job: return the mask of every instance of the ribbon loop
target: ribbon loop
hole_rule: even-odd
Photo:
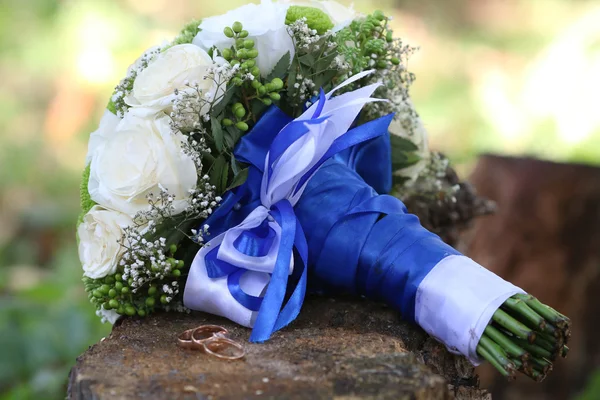
[[[295,319],[300,310],[306,289],[308,252],[307,241],[294,209],[310,179],[324,162],[337,153],[360,143],[386,134],[392,116],[387,116],[350,130],[364,104],[379,100],[370,98],[380,84],[375,84],[332,98],[335,91],[371,73],[369,71],[353,77],[327,94],[321,91],[317,102],[310,107],[296,120],[284,122],[285,118],[273,108],[267,111],[251,132],[242,139],[239,148],[247,150],[256,144],[269,143],[269,150],[262,159],[248,151],[242,151],[240,159],[252,163],[249,178],[232,198],[240,199],[244,190],[254,192],[260,185],[260,202],[240,223],[227,229],[199,251],[191,267],[184,294],[184,306],[224,316],[253,329],[250,341],[259,342],[267,340],[273,332],[285,326]],[[227,200],[227,211],[220,211],[221,218],[228,212],[234,213],[231,200]],[[296,281],[293,290],[288,291],[288,281],[291,274]],[[268,130],[279,126],[276,136]],[[271,142],[257,135],[271,136]],[[284,306],[287,293],[288,299]]]

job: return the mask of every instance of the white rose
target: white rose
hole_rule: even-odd
[[[273,69],[278,61],[289,51],[291,58],[295,54],[293,41],[287,30],[285,20],[289,4],[274,3],[269,0],[262,0],[260,5],[250,4],[240,7],[223,15],[203,19],[200,25],[200,31],[192,43],[207,50],[214,46],[221,50],[230,47],[234,44],[234,40],[225,36],[223,32],[225,27],[231,27],[235,21],[241,22],[244,30],[249,32],[248,38],[254,40],[258,55],[256,62],[263,76],[267,76]]]
[[[119,242],[123,234],[123,229],[129,226],[133,223],[132,219],[128,216],[119,212],[105,209],[100,206],[96,205],[84,216],[83,221],[79,226],[77,231],[79,239],[79,255],[84,271],[84,275],[90,278],[98,279],[115,273],[121,256],[123,252],[123,248]]]
[[[415,111],[412,103],[409,99],[400,103],[400,107],[389,127],[389,133],[409,140],[417,146],[416,154],[421,158],[417,163],[407,168],[400,170],[399,173],[412,181],[416,180],[419,175],[428,164],[430,151],[428,144],[427,133],[422,121]]]
[[[163,113],[151,118],[144,118],[128,113],[119,125],[115,134],[108,139],[104,145],[97,150],[92,160],[88,187],[91,199],[104,207],[122,212],[133,217],[137,212],[150,209],[146,196],[150,193],[159,194],[161,185],[174,197],[175,214],[182,212],[188,203],[189,191],[195,188],[197,181],[197,173],[195,165],[191,158],[183,153],[181,145],[184,138],[181,133],[174,133],[170,125],[170,118]]]
[[[134,112],[137,107],[143,110],[157,113],[162,111],[169,112],[172,106],[172,101],[175,97],[175,89],[182,91],[192,91],[184,83],[198,83],[198,88],[204,93],[207,98],[218,98],[217,90],[220,89],[222,93],[225,88],[218,88],[215,78],[210,71],[215,64],[206,51],[192,44],[183,44],[174,46],[159,54],[146,68],[142,69],[135,79],[132,90],[125,98],[125,102],[132,107]],[[202,110],[202,114],[209,111],[208,105]]]
[[[331,28],[334,33],[348,26],[355,19],[362,15],[353,9],[353,6],[347,7],[335,1],[325,0],[311,0],[309,1],[291,1],[292,5],[306,6],[320,9],[326,13],[330,18],[335,27]]]
[[[86,165],[90,163],[97,149],[103,145],[109,137],[110,137],[115,133],[117,126],[121,121],[116,115],[106,109],[100,123],[98,129],[92,133],[91,133],[88,144],[88,152],[86,158]]]

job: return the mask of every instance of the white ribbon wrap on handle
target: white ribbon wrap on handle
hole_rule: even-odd
[[[510,297],[518,293],[525,293],[523,290],[504,280],[467,257],[463,256],[451,255],[440,261],[425,277],[417,289],[415,308],[415,317],[418,324],[433,337],[445,344],[449,351],[455,354],[467,355],[468,359],[476,366],[480,364],[481,360],[477,354],[476,349],[486,327],[497,309]]]

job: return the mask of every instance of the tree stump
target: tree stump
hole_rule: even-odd
[[[110,336],[92,347],[78,359],[70,374],[68,398],[75,400],[102,399],[241,399],[249,398],[286,399],[490,399],[489,395],[478,387],[478,380],[471,365],[463,358],[452,355],[416,326],[401,321],[398,314],[385,306],[361,299],[309,297],[296,321],[263,344],[248,344],[250,331],[222,318],[198,312],[189,314],[159,313],[143,319],[125,318],[116,323]],[[238,361],[222,361],[196,351],[180,349],[176,344],[178,333],[202,324],[217,324],[229,329],[231,338],[244,344],[246,357]]]
[[[557,362],[553,372],[545,382],[538,384],[526,381],[507,384],[488,369],[480,371],[485,387],[492,386],[494,399],[524,399],[531,400],[553,398],[559,399],[570,398],[584,386],[589,375],[600,363],[600,345],[596,333],[600,327],[600,303],[598,295],[600,291],[600,168],[581,165],[555,163],[526,158],[513,158],[488,155],[481,158],[470,180],[480,194],[496,202],[497,210],[495,215],[478,219],[473,228],[464,234],[459,249],[481,264],[539,298],[543,302],[564,313],[572,319],[572,335],[568,359]]]

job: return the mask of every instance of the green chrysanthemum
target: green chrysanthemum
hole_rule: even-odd
[[[321,35],[334,27],[334,25],[329,16],[323,11],[317,8],[305,6],[290,6],[286,15],[286,24],[289,25],[301,18],[306,18],[308,27],[317,31],[317,33]]]
[[[80,195],[81,213],[78,220],[78,223],[81,223],[84,217],[92,207],[97,204],[92,200],[88,190],[88,185],[90,173],[90,165],[87,165],[85,169],[82,177],[82,181],[80,187]]]

